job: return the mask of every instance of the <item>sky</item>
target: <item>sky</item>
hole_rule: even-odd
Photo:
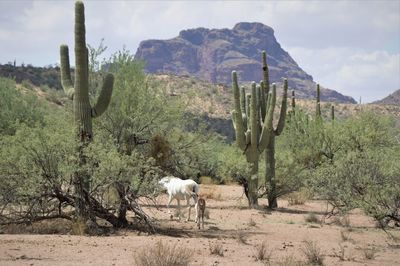
[[[363,103],[380,99],[400,88],[400,0],[378,1],[369,0],[359,1],[329,0],[309,1],[131,1],[91,1],[85,0],[87,43],[96,47],[102,38],[107,48],[106,56],[123,48],[124,44],[134,55],[141,40],[154,39],[169,39],[177,36],[181,30],[200,27],[211,28],[232,28],[237,22],[260,22],[273,28],[277,39],[281,45],[307,73],[313,76],[314,80],[323,86],[353,97],[357,101],[361,98]],[[18,66],[22,63],[43,66],[59,63],[59,45],[64,43],[73,48],[74,1],[44,1],[0,0],[0,64],[16,61]]]

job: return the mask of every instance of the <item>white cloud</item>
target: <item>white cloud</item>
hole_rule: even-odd
[[[400,89],[400,53],[391,54],[386,51],[376,51],[368,52],[363,50],[346,47],[319,49],[310,49],[298,47],[288,48],[290,53],[293,57],[305,71],[314,76],[315,81],[326,87],[334,89],[346,95],[349,95],[358,100],[361,96],[363,102],[369,102],[383,98],[395,90]]]

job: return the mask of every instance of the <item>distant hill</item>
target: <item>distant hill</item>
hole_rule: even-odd
[[[400,89],[398,90],[397,90],[388,96],[380,100],[373,102],[375,104],[395,105],[396,105],[400,106]]]
[[[35,67],[31,65],[23,66],[15,66],[11,64],[7,64],[3,65],[0,64],[0,76],[9,78],[13,79],[18,83],[22,83],[24,80],[29,82],[36,86],[42,86],[47,85],[48,87],[60,90],[62,89],[60,81],[60,69],[57,67]]]
[[[180,75],[190,75],[212,83],[231,84],[231,70],[237,70],[241,82],[260,81],[262,77],[261,66],[261,51],[266,49],[271,82],[281,83],[284,76],[288,78],[290,87],[296,89],[296,95],[300,98],[314,98],[316,85],[312,77],[302,70],[289,54],[283,49],[274,36],[274,31],[271,27],[258,23],[251,23],[243,22],[235,25],[233,29],[214,29],[198,28],[181,31],[177,37],[167,40],[146,40],[141,42],[134,58],[146,61],[146,71],[150,73],[170,73]],[[333,90],[321,89],[321,100],[348,103],[356,103],[353,98],[341,94]]]
[[[161,83],[168,94],[172,97],[178,97],[188,103],[186,112],[193,117],[197,117],[199,121],[205,122],[209,129],[226,137],[228,141],[233,141],[234,137],[234,132],[231,119],[231,111],[233,108],[233,92],[231,86],[220,84],[213,84],[197,78],[189,76],[181,76],[169,74],[153,74],[148,77],[149,85]],[[322,100],[321,105],[322,115],[328,122],[330,119],[330,112],[332,103],[335,107],[335,117],[339,120],[355,115],[363,111],[369,111],[381,114],[393,116],[400,127],[400,106],[377,104],[362,104],[334,103]],[[312,116],[315,114],[315,100],[305,99],[296,99],[296,105],[304,110]],[[279,106],[280,101],[276,102]],[[279,114],[276,110],[275,115]]]

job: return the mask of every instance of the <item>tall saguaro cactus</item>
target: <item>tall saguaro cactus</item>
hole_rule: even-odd
[[[271,187],[275,188],[275,159],[274,155],[275,149],[275,136],[277,136],[282,132],[285,123],[287,99],[287,80],[284,81],[284,91],[282,99],[281,112],[277,128],[274,130],[273,121],[273,117],[276,100],[276,87],[274,83],[270,93],[268,70],[266,62],[266,54],[264,51],[262,55],[263,65],[263,80],[258,88],[253,81],[250,99],[250,104],[244,104],[246,98],[244,88],[240,91],[239,89],[236,71],[232,71],[232,83],[234,94],[234,105],[235,109],[232,114],[236,136],[236,143],[246,156],[247,161],[251,164],[251,173],[247,180],[248,188],[248,199],[250,208],[258,205],[258,163],[260,154],[266,150],[266,154],[267,174],[268,181]]]
[[[85,27],[84,4],[78,0],[75,5],[75,80],[72,84],[70,69],[68,45],[60,45],[61,73],[61,78],[63,89],[68,96],[73,99],[73,105],[74,119],[77,130],[77,137],[81,143],[78,148],[79,154],[80,166],[85,165],[85,159],[82,153],[82,148],[90,142],[93,138],[92,125],[92,119],[101,115],[107,108],[110,101],[113,87],[114,78],[112,74],[107,74],[104,80],[103,86],[97,101],[94,107],[91,106],[89,100],[89,87],[88,54],[88,50],[86,46],[85,35]],[[87,219],[88,211],[88,202],[84,201],[90,191],[89,174],[83,171],[77,171],[75,175],[76,205],[78,215]]]
[[[269,137],[269,141],[266,143],[265,154],[265,161],[266,165],[265,180],[269,185],[268,196],[268,204],[270,208],[277,208],[277,196],[276,180],[275,171],[275,137],[279,136],[282,132],[284,128],[285,124],[287,108],[287,98],[288,82],[285,78],[281,106],[279,118],[276,128],[273,127],[272,118],[271,114],[271,121],[264,121],[264,123],[268,123],[270,125],[263,129],[270,131],[266,133]],[[273,84],[272,93],[272,99],[268,102],[269,106],[269,112],[274,113],[275,104],[276,98],[276,89],[275,84]]]
[[[287,97],[288,83],[287,79],[284,79],[283,95],[282,96],[281,108],[277,125],[277,126],[274,130],[272,121],[273,117],[271,115],[271,121],[267,121],[263,120],[263,123],[270,123],[270,126],[267,127],[268,131],[269,140],[266,145],[265,152],[265,165],[266,163],[265,181],[267,184],[269,189],[268,192],[268,203],[270,208],[277,208],[277,193],[275,171],[275,137],[280,135],[284,129],[286,117],[287,109]],[[263,81],[265,93],[267,97],[265,100],[268,106],[268,110],[274,113],[275,104],[276,100],[276,88],[273,83],[272,94],[271,92],[272,99],[268,99],[269,91],[269,75],[267,63],[267,56],[265,50],[262,53],[262,61]],[[294,90],[292,96],[292,108],[295,104],[294,97]]]

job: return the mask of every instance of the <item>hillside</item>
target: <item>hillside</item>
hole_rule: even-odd
[[[234,140],[234,133],[230,114],[233,107],[233,93],[231,87],[223,84],[212,84],[194,77],[160,74],[149,75],[150,84],[153,82],[164,84],[165,91],[172,97],[180,97],[183,101],[187,102],[187,113],[194,114],[203,121],[205,121],[210,129],[226,137],[228,141]],[[400,106],[379,104],[361,104],[335,103],[327,101],[322,101],[321,104],[322,115],[329,120],[331,104],[335,105],[335,115],[336,119],[343,119],[357,114],[363,111],[371,111],[380,114],[390,115],[394,116],[400,126]],[[305,110],[309,115],[314,115],[315,111],[315,101],[312,99],[296,99],[296,105]],[[297,96],[298,91],[295,91]]]
[[[179,75],[190,75],[212,83],[231,84],[231,70],[237,70],[241,82],[261,81],[262,77],[261,68],[261,51],[266,49],[271,82],[281,83],[284,76],[288,78],[290,87],[296,89],[298,98],[312,98],[316,87],[312,77],[299,67],[290,55],[283,49],[274,36],[274,31],[271,27],[258,23],[243,23],[236,24],[232,29],[212,29],[200,28],[181,31],[177,37],[167,40],[147,40],[141,42],[134,58],[146,61],[146,71],[150,73],[171,73]],[[354,99],[343,95],[333,90],[321,89],[321,100],[349,103],[355,103]]]
[[[374,102],[374,104],[394,105],[400,105],[400,89],[399,89],[388,96],[380,100]]]
[[[213,84],[194,77],[162,74],[152,74],[148,76],[149,85],[163,84],[163,88],[170,97],[177,97],[186,103],[186,112],[195,122],[191,127],[195,126],[198,123],[204,122],[209,129],[227,138],[227,141],[233,141],[234,137],[234,133],[231,118],[231,112],[233,104],[233,96],[231,86],[220,84]],[[400,126],[400,105],[380,104],[358,104],[334,103],[335,106],[335,115],[337,119],[342,119],[356,114],[362,111],[372,111],[381,114],[389,114],[394,116]],[[35,86],[29,90],[32,90],[41,98],[53,103],[58,106],[63,106],[68,100],[65,96],[62,91],[51,89],[44,90]],[[296,99],[296,104],[312,116],[315,111],[315,103],[313,99]],[[330,110],[332,103],[327,101],[321,101],[322,115],[329,119]],[[18,86],[19,89],[24,89],[24,84]],[[280,96],[280,92],[278,92],[278,97]]]
[[[60,73],[59,67],[36,67],[31,65],[27,65],[15,66],[11,64],[7,64],[1,65],[0,63],[0,77],[4,77],[14,79],[18,83],[22,83],[23,81],[27,81],[31,83],[35,86],[41,86],[46,85],[51,88],[58,89],[56,90],[61,90]]]

